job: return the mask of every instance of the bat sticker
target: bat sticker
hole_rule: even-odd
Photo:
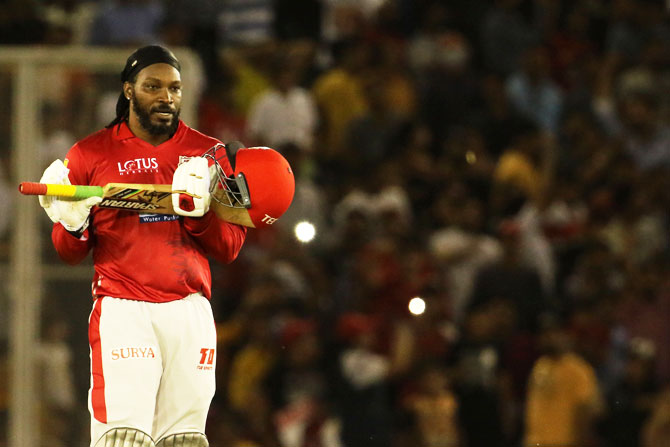
[[[145,211],[156,210],[162,207],[161,206],[153,203],[146,203],[134,201],[120,200],[110,199],[106,199],[98,204],[99,207],[106,208],[112,208],[134,210],[147,210]]]

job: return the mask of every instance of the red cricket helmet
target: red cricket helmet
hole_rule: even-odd
[[[276,150],[266,147],[244,147],[240,142],[232,142],[225,145],[218,144],[206,152],[203,156],[212,160],[215,171],[211,188],[212,198],[224,206],[235,208],[246,208],[250,218],[255,228],[261,228],[271,225],[279,219],[290,206],[295,192],[295,181],[292,169],[286,159]],[[218,160],[226,155],[233,172],[231,177],[226,174]],[[222,188],[228,193],[224,195],[214,194],[215,188]]]

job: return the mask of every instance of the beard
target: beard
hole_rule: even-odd
[[[173,109],[167,105],[150,108],[149,106],[145,107],[140,104],[133,92],[131,98],[131,104],[134,111],[142,128],[146,130],[150,134],[155,136],[164,135],[173,135],[176,131],[179,124],[180,109]],[[151,114],[156,112],[167,112],[172,113],[172,119],[168,122],[153,123],[151,119]]]

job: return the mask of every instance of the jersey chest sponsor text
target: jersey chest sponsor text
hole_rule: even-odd
[[[158,162],[156,157],[145,157],[143,158],[136,158],[117,162],[118,171],[120,175],[141,173],[158,172]]]

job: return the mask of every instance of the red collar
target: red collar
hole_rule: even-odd
[[[130,129],[126,121],[121,122],[112,128],[112,134],[114,139],[120,140],[124,140],[133,138],[137,138]],[[186,127],[180,119],[178,127],[174,135],[168,140],[166,142],[175,140],[182,136],[185,131]]]

